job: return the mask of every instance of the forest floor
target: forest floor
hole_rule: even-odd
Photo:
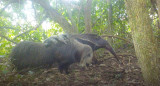
[[[75,64],[71,65],[70,70],[70,74],[66,75],[67,74],[60,74],[57,68],[58,67],[54,67],[49,69],[40,69],[36,72],[33,72],[31,71],[23,75],[15,73],[15,72],[0,75],[0,86],[144,86],[144,79],[143,81],[141,70],[138,65],[137,59],[133,51],[131,52],[127,50],[117,50],[117,55],[118,55],[120,60],[123,64],[123,65],[118,64],[116,60],[113,57],[113,56],[106,52],[106,51],[100,54],[99,57],[96,57],[98,61],[97,64],[94,64],[88,67],[88,69],[83,69],[78,66],[78,64]]]

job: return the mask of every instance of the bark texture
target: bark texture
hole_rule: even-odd
[[[158,13],[159,21],[159,25],[157,26],[159,26],[158,30],[158,34],[160,37],[160,0],[156,0],[158,9]]]
[[[158,10],[159,21],[160,23],[160,0],[156,0],[157,4]],[[159,29],[160,29],[160,28],[159,27]]]
[[[108,17],[108,27],[107,34],[112,35],[113,35],[113,30],[112,32],[113,28],[113,26],[112,22],[113,24],[112,16],[113,12],[112,11],[112,0],[107,0],[108,5],[109,4]],[[108,38],[108,41],[111,45],[113,42],[112,37],[110,38]]]
[[[86,5],[84,9],[84,13],[85,27],[85,32],[87,33],[91,33],[91,27],[92,29],[91,20],[91,12],[92,4],[92,0],[87,0],[87,1]]]
[[[157,61],[158,57],[158,48],[157,43],[153,34],[152,28],[151,25],[151,21],[149,17],[148,5],[150,2],[150,0],[125,0],[126,7],[128,16],[129,16],[129,21],[131,28],[132,32],[132,36],[135,49],[142,72],[144,79],[146,83],[146,85],[151,86],[160,86],[159,73],[158,65],[159,65]]]

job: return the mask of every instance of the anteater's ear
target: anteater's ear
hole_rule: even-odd
[[[55,39],[49,39],[44,42],[45,47],[49,47],[52,46],[52,45],[57,43],[57,40]]]
[[[51,45],[49,43],[44,43],[45,47],[47,48]]]

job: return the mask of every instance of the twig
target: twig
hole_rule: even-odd
[[[4,38],[9,41],[15,44],[17,44],[17,43],[10,39],[0,34],[0,37]]]
[[[20,36],[33,30],[36,30],[43,22],[46,18],[45,16],[42,20],[36,27],[26,31],[14,37],[13,40],[14,40],[18,37]]]
[[[127,43],[131,43],[132,44],[132,42],[130,42],[130,41],[123,38],[117,36],[107,35],[104,35],[100,36],[104,38],[105,37],[110,37],[111,39],[111,37],[120,39],[126,41]]]
[[[129,81],[126,83],[131,84],[143,84],[141,82],[137,82]]]
[[[125,73],[125,70],[115,71],[110,71],[110,70],[106,72],[111,73],[118,74],[121,73]],[[116,69],[110,66],[107,67],[110,67],[116,70]]]
[[[9,27],[5,26],[7,27],[4,26],[0,27],[0,28],[4,29],[2,28],[12,29],[16,29],[13,27]]]
[[[135,55],[127,54],[123,55],[125,54],[121,55],[123,54],[119,55],[121,54],[117,54],[117,56],[123,56],[123,57],[127,56],[131,56],[135,58],[137,57]]]

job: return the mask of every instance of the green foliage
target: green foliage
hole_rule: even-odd
[[[50,22],[50,28],[47,28],[47,30],[44,30],[41,26],[36,29],[37,30],[32,30],[26,33],[19,36],[15,39],[13,38],[20,34],[28,30],[35,28],[36,26],[31,23],[27,17],[28,16],[26,10],[25,10],[27,6],[30,7],[30,6],[33,8],[32,11],[27,11],[35,13],[33,14],[32,14],[34,19],[32,20],[36,20],[35,22],[39,23],[43,18],[43,17],[48,15],[46,15],[46,11],[41,5],[34,3],[30,1],[20,1],[22,2],[12,4],[6,9],[9,10],[10,8],[10,11],[5,11],[0,15],[2,15],[6,17],[0,17],[0,27],[12,27],[10,28],[2,28],[0,29],[1,33],[0,34],[5,36],[14,41],[18,43],[19,42],[25,40],[33,41],[37,42],[41,42],[47,38],[48,37],[59,34],[64,33],[62,28],[60,27],[58,23],[52,21],[52,19],[46,20],[46,21]],[[70,21],[69,15],[67,11],[68,8],[71,12],[72,16],[78,28],[79,33],[85,33],[84,13],[84,9],[86,2],[86,0],[84,1],[74,2],[64,2],[61,0],[56,1],[52,0],[49,1],[52,7],[58,11],[58,13],[62,14],[69,23],[72,24]],[[92,32],[100,35],[105,34],[108,32],[108,9],[109,5],[106,0],[93,0],[92,5],[92,17],[91,15],[92,21]],[[130,29],[128,25],[128,21],[124,5],[124,1],[122,0],[112,0],[112,12],[113,28],[113,35],[117,35],[120,37],[125,38],[130,37]],[[2,52],[0,52],[2,56],[3,55],[8,54],[13,46],[15,45],[5,38],[1,38],[1,42],[2,42],[0,47]],[[124,41],[117,39],[114,38],[114,45],[111,46],[119,47],[125,43]],[[4,7],[8,2],[6,1],[2,1],[4,2]],[[4,15],[8,15],[10,17],[7,17]],[[27,5],[23,4],[26,3]]]

